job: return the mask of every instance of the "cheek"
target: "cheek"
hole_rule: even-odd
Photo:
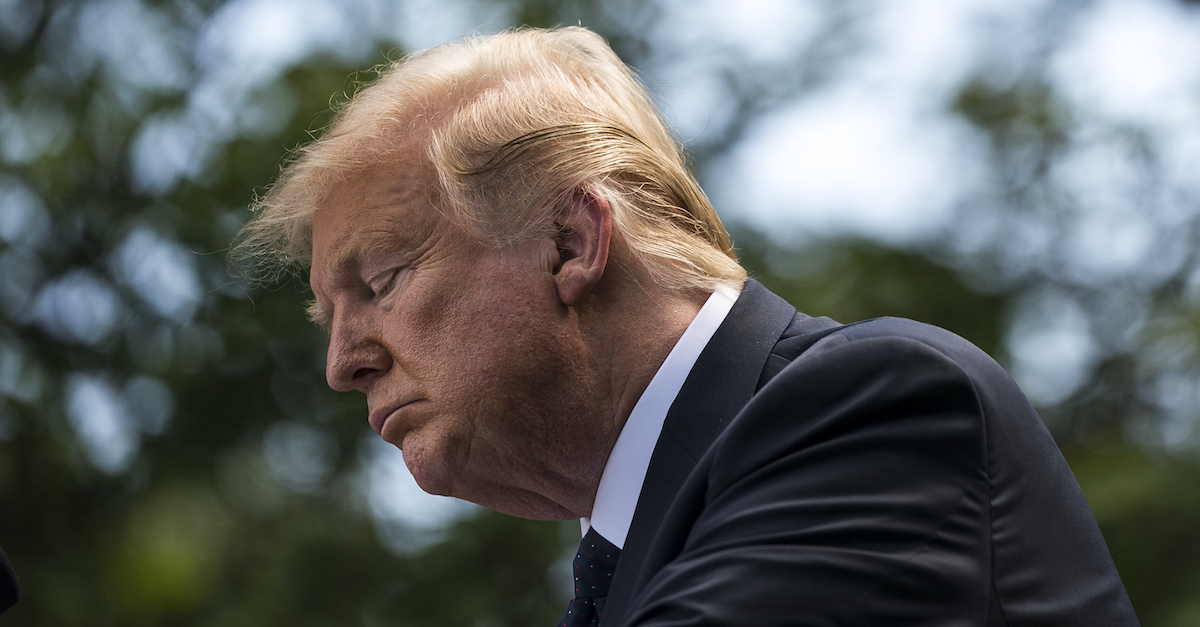
[[[456,408],[455,413],[523,412],[552,372],[553,355],[558,347],[556,298],[552,281],[530,260],[503,259],[499,254],[481,253],[470,263],[452,271],[427,274],[414,282],[391,314],[397,325],[392,344],[409,375],[440,391],[441,401]]]
[[[487,287],[481,286],[476,298],[472,300],[468,316],[471,320],[450,333],[458,339],[457,346],[447,349],[454,352],[454,360],[459,362],[460,385],[467,386],[464,396],[476,398],[481,410],[515,416],[527,414],[543,401],[544,388],[553,379],[555,355],[561,347],[555,337],[555,327],[552,315],[529,287],[498,279]],[[510,422],[503,416],[497,416],[499,423]]]
[[[387,313],[392,329],[392,341],[397,351],[411,360],[412,366],[425,371],[436,370],[441,362],[469,333],[470,329],[478,324],[478,311],[470,308],[460,289],[451,281],[440,281],[432,276],[429,281],[420,285],[414,285]]]

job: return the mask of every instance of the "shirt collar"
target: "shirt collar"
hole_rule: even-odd
[[[595,499],[591,518],[580,518],[583,534],[591,528],[619,548],[623,548],[653,451],[660,435],[666,415],[700,355],[731,309],[740,293],[730,288],[716,288],[680,338],[643,392],[628,418],[606,463]]]

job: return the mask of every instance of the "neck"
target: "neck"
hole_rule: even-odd
[[[607,459],[634,407],[664,361],[705,303],[709,294],[701,290],[679,291],[642,287],[651,284],[647,276],[645,281],[626,281],[624,285],[605,286],[605,293],[599,294],[579,311],[579,323],[587,344],[595,400],[593,407],[601,413],[594,418],[604,426],[605,439],[597,444],[597,454],[587,471],[588,483],[586,503],[581,503],[580,516],[588,515]]]
[[[633,310],[613,319],[619,324],[609,326],[604,334],[611,349],[607,365],[611,408],[617,432],[621,429],[642,394],[670,352],[696,316],[708,297],[707,292],[693,292],[686,295],[668,292],[649,297],[634,298],[630,306]]]

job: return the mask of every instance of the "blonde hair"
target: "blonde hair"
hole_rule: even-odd
[[[420,52],[396,62],[343,106],[321,138],[298,150],[266,195],[256,201],[254,218],[241,230],[230,257],[232,264],[253,260],[263,263],[259,277],[273,281],[280,271],[303,269],[311,263],[312,215],[333,186],[358,171],[387,161],[418,138],[438,185],[431,201],[481,240],[504,246],[552,228],[558,213],[583,186],[609,201],[616,234],[659,286],[674,289],[741,288],[747,274],[738,264],[727,231],[687,167],[686,158],[642,84],[599,36],[578,26],[551,30],[525,29],[475,37]]]

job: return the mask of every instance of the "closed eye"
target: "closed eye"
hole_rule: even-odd
[[[404,277],[408,275],[411,269],[411,265],[391,269],[378,275],[368,282],[368,286],[374,297],[378,299],[386,296],[395,291],[402,281]]]
[[[399,269],[393,269],[378,276],[369,281],[368,285],[372,293],[376,297],[381,297],[386,295],[393,289],[396,277],[399,273]]]

